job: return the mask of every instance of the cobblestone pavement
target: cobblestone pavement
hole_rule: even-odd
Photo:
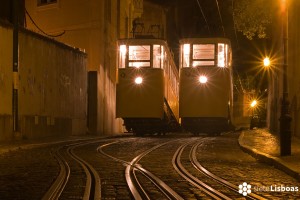
[[[296,199],[300,196],[300,192],[277,192],[267,191],[270,187],[281,186],[291,186],[300,188],[300,184],[296,179],[277,169],[270,165],[260,162],[258,162],[250,155],[241,151],[240,147],[234,138],[238,139],[239,135],[237,132],[232,134],[226,134],[218,138],[208,138],[204,145],[200,146],[198,150],[198,160],[213,173],[238,186],[245,182],[253,187],[252,192],[256,194],[261,195],[269,199]]]
[[[299,181],[292,177],[268,164],[263,163],[258,161],[249,154],[244,152],[245,148],[258,152],[259,148],[262,144],[260,142],[264,141],[265,147],[260,149],[268,149],[269,157],[289,161],[290,158],[281,158],[276,152],[276,139],[271,137],[265,130],[260,133],[258,129],[253,131],[247,131],[231,133],[225,133],[218,137],[190,137],[180,135],[157,137],[145,137],[137,138],[133,137],[125,138],[119,138],[116,140],[122,141],[116,145],[112,145],[105,148],[106,152],[126,161],[130,161],[135,156],[141,153],[152,146],[161,142],[165,142],[171,139],[179,139],[178,141],[164,146],[152,152],[140,161],[140,164],[161,179],[185,199],[211,199],[195,188],[177,174],[171,163],[173,154],[181,144],[191,139],[201,142],[197,150],[197,158],[201,164],[212,172],[237,186],[245,182],[252,186],[252,192],[263,196],[270,199],[299,199],[300,191],[282,191],[282,187],[288,188],[297,187],[300,189]],[[50,148],[59,145],[60,139],[53,139],[50,146],[46,141],[40,141],[33,144],[29,144],[30,142],[6,145],[0,145],[0,164],[1,168],[0,173],[0,199],[31,199],[39,199],[46,191],[59,172],[59,168],[56,162],[50,155]],[[114,161],[110,161],[105,156],[97,154],[96,149],[100,144],[95,144],[75,150],[80,156],[90,155],[86,159],[99,173],[101,179],[103,199],[132,199],[125,181],[124,174],[125,165]],[[227,192],[221,187],[201,175],[192,167],[186,167],[196,176],[214,187],[218,187],[223,192]],[[155,191],[151,191],[151,183],[138,174],[139,178],[149,187],[145,187],[156,196]],[[189,163],[188,150],[183,153],[182,161],[185,165]],[[231,196],[234,199],[246,199],[240,194]],[[71,197],[65,195],[63,199],[70,199]],[[270,188],[276,189],[276,191],[270,191]],[[267,137],[269,140],[265,141]]]

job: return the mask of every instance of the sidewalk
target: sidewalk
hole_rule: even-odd
[[[267,163],[272,165],[281,170],[300,181],[300,139],[296,138],[292,138],[292,142],[291,151],[292,151],[291,156],[280,156],[280,152],[279,141],[276,136],[269,133],[267,129],[255,129],[253,130],[243,130],[239,138],[239,144],[242,149],[254,157]]]

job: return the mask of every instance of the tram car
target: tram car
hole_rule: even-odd
[[[180,76],[179,101],[180,102],[179,115],[181,119],[181,124],[184,130],[192,133],[196,135],[200,133],[205,133],[211,135],[217,135],[224,131],[230,130],[228,129],[232,127],[232,105],[233,99],[232,76],[232,70],[231,66],[232,62],[232,57],[230,40],[223,38],[192,38],[180,40],[180,68],[179,66]]]
[[[179,130],[179,77],[178,70],[175,65],[172,54],[164,40],[156,39],[136,39],[123,39],[118,41],[118,64],[116,94],[116,117],[123,119],[125,128],[128,132],[132,132],[137,135],[152,134],[164,134],[168,132]]]

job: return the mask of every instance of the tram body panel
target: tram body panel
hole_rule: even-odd
[[[158,134],[179,130],[179,96],[178,91],[179,79],[178,70],[174,63],[172,55],[165,41],[158,39],[138,39],[133,38],[129,39],[123,39],[118,41],[119,50],[117,79],[116,94],[116,117],[124,119],[124,125],[127,131],[132,132],[138,135],[159,133]],[[134,81],[140,76],[138,83]]]
[[[117,87],[116,110],[116,116],[123,118],[157,118],[162,119],[163,117],[164,87],[163,72],[161,69],[141,69],[137,71],[136,69],[129,68],[127,69],[119,69],[119,74]],[[135,79],[138,77],[144,78],[143,79],[142,83],[138,84],[135,83]]]
[[[180,106],[180,116],[183,117],[228,117],[228,109],[230,98],[230,72],[226,69],[222,69],[206,67],[207,68],[196,69],[198,68],[185,68],[181,69],[180,74],[180,100],[179,98]],[[199,83],[199,78],[201,74],[205,74],[207,77],[207,83],[203,84]]]
[[[188,38],[180,40],[180,45],[181,49],[180,56],[180,78],[179,101],[180,105],[179,110],[179,114],[183,128],[186,130],[197,134],[202,132],[216,134],[227,130],[231,127],[232,109],[233,94],[232,85],[231,58],[231,50],[230,41],[225,38]]]
[[[172,111],[173,114],[175,118],[179,121],[179,90],[179,77],[175,76],[170,76],[170,71],[169,74],[165,74],[165,79],[164,77],[165,82],[165,86],[164,95],[165,98],[168,103],[168,105]],[[172,69],[175,70],[177,69]]]

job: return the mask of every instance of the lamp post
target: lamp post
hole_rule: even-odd
[[[280,155],[283,156],[291,155],[291,121],[292,119],[289,113],[289,103],[290,105],[288,98],[288,79],[287,75],[288,61],[288,15],[287,0],[281,0],[282,30],[282,40],[283,62],[282,66],[283,72],[283,90],[281,106],[281,111],[279,120],[280,122]]]

